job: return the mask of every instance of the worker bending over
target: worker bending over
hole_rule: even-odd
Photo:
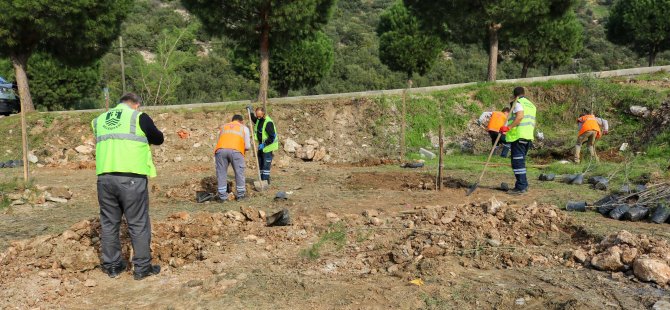
[[[507,119],[509,115],[510,108],[505,107],[502,111],[484,112],[481,114],[478,120],[478,124],[483,127],[487,130],[491,139],[492,146],[495,146],[496,140],[498,140],[498,135],[502,135],[501,136],[498,143],[498,149],[501,149],[500,156],[504,158],[508,155],[510,149],[510,145],[506,142],[505,138],[505,134],[500,132],[501,127],[505,126]]]
[[[244,121],[242,115],[234,115],[231,122],[224,125],[220,128],[218,142],[215,148],[215,160],[219,201],[224,203],[228,198],[227,189],[227,176],[228,166],[232,165],[235,176],[236,192],[236,200],[241,200],[246,197],[245,174],[245,151],[250,150],[250,133],[248,128],[244,125]]]
[[[511,144],[511,161],[512,167],[516,180],[515,187],[507,193],[514,195],[518,195],[526,193],[528,189],[528,183],[526,173],[526,156],[532,145],[534,138],[534,130],[536,126],[536,108],[534,104],[525,97],[525,91],[523,87],[516,87],[513,91],[512,114],[508,121],[508,125],[501,128],[500,132],[506,135],[506,142]]]
[[[596,153],[595,146],[596,140],[607,134],[609,130],[609,125],[607,120],[597,117],[590,113],[583,113],[577,120],[579,127],[577,142],[575,148],[575,163],[580,163],[581,145],[588,141],[588,146],[591,157],[597,162],[600,161]]]
[[[258,162],[261,173],[261,180],[265,180],[270,185],[270,173],[273,156],[272,152],[278,150],[279,146],[279,141],[277,136],[275,124],[271,118],[267,116],[264,108],[258,107],[255,111],[255,115],[250,113],[251,115],[252,121],[254,124],[254,135],[259,143],[257,152],[258,152]],[[249,111],[251,111],[251,106],[246,106]]]

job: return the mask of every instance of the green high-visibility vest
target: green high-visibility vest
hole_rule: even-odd
[[[266,141],[269,137],[266,130],[267,126],[268,123],[271,122],[275,133],[275,138],[273,143],[264,147],[263,150],[264,153],[267,153],[278,150],[279,146],[279,140],[275,124],[272,119],[268,116],[265,116],[265,120],[263,124],[262,133],[262,141]],[[257,134],[258,130],[259,122],[257,121],[254,127],[254,138],[257,139]]]
[[[115,172],[126,173],[132,173],[152,177],[156,177],[156,169],[153,163],[151,151],[146,135],[142,130],[139,124],[139,116],[143,113],[132,109],[128,105],[121,103],[114,108],[96,118],[92,122],[92,126],[96,139],[96,174],[111,173]]]
[[[518,102],[522,105],[524,114],[523,118],[519,124],[519,125],[513,128],[507,133],[505,138],[506,142],[513,142],[519,140],[519,139],[534,140],[534,131],[536,124],[536,108],[534,104],[524,97],[518,99]],[[515,120],[516,114],[511,115],[508,121],[508,126],[512,124]]]

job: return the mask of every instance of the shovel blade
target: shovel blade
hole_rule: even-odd
[[[254,187],[257,191],[263,191],[267,189],[268,185],[267,181],[263,181],[265,180],[261,181],[253,181]]]
[[[466,193],[466,196],[468,196],[472,194],[478,187],[478,183],[473,184],[471,187],[470,187]]]

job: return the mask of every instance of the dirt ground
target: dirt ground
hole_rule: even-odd
[[[623,229],[663,242],[670,240],[667,225],[622,222],[606,219],[594,213],[568,213],[544,201],[562,193],[539,187],[526,196],[512,197],[484,185],[471,196],[464,196],[468,181],[476,179],[476,171],[448,171],[444,190],[434,192],[435,179],[428,169],[403,169],[395,165],[348,165],[293,161],[287,167],[274,168],[272,189],[242,202],[196,204],[193,200],[201,179],[213,176],[213,163],[164,163],[159,166],[159,176],[150,182],[154,261],[164,267],[160,275],[135,282],[130,272],[112,280],[94,266],[97,247],[97,206],[94,169],[37,168],[34,173],[39,183],[69,186],[74,195],[67,204],[50,207],[12,207],[0,214],[0,257],[0,309],[56,308],[71,309],[111,308],[166,309],[307,309],[504,309],[515,308],[542,309],[643,309],[670,295],[667,287],[637,280],[630,271],[598,271],[573,261],[572,251],[581,248],[595,256],[600,239]],[[292,226],[266,228],[261,216],[286,208],[292,216]],[[273,201],[274,193],[281,190],[291,193],[287,201]],[[18,169],[4,170],[0,182],[20,175]],[[495,177],[494,182],[512,182],[512,173]],[[490,210],[492,196],[502,203],[497,211]],[[129,256],[127,236],[123,235],[125,255]]]

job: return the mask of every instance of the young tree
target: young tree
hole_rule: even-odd
[[[425,74],[430,68],[444,48],[444,44],[441,40],[439,36],[423,32],[416,17],[411,15],[402,2],[398,1],[381,14],[377,32],[380,41],[379,52],[380,60],[392,70],[405,73],[408,81],[411,80],[414,73]]]
[[[404,0],[405,4],[411,9],[412,13],[420,18],[424,24],[436,31],[443,32],[448,36],[452,36],[464,42],[476,42],[483,37],[488,37],[489,52],[488,81],[496,81],[497,61],[499,53],[500,32],[505,29],[519,27],[531,23],[535,20],[543,18],[560,18],[575,4],[577,0],[483,0],[479,1],[461,0],[447,0],[443,1],[423,0]]]
[[[545,65],[551,67],[563,65],[570,61],[583,47],[583,27],[573,12],[572,12],[559,19],[552,19],[546,18],[540,19],[536,25],[512,30],[506,43],[502,49],[508,50],[514,55],[514,59],[522,64],[521,78],[527,77],[528,69],[540,65]]]
[[[14,0],[16,1],[0,1],[0,56],[8,57],[11,61],[15,71],[15,76],[18,86],[20,99],[24,110],[28,111],[35,110],[28,86],[27,66],[29,58],[37,51],[41,51],[69,65],[87,65],[100,58],[108,49],[112,40],[116,38],[119,32],[121,23],[133,1],[129,0],[100,0],[96,1],[78,0],[62,1]]]
[[[445,47],[439,36],[428,34],[423,32],[416,17],[411,15],[402,1],[398,1],[381,14],[377,32],[380,40],[379,53],[380,60],[392,70],[402,72],[406,74],[408,88],[411,88],[413,73],[425,74],[430,68]],[[402,116],[400,139],[400,159],[404,160],[405,147],[406,92],[403,92],[401,118]]]
[[[610,12],[609,20],[607,23],[607,36],[610,41],[616,44],[628,46],[641,56],[648,55],[648,62],[649,66],[654,66],[657,55],[661,52],[670,49],[670,19],[668,15],[670,12],[670,0],[618,0],[614,4]]]
[[[270,51],[273,45],[287,44],[292,41],[301,40],[317,31],[327,23],[336,0],[311,0],[293,1],[271,0],[182,0],[183,5],[192,13],[200,19],[207,32],[213,35],[224,35],[245,46],[258,46],[260,51],[260,83],[258,100],[266,105],[268,88]]]
[[[286,45],[279,46],[271,56],[270,75],[272,79],[274,87],[282,97],[286,97],[289,91],[306,87],[312,87],[318,84],[325,77],[330,73],[334,62],[334,49],[332,40],[324,33],[320,31],[314,34],[314,36]]]

